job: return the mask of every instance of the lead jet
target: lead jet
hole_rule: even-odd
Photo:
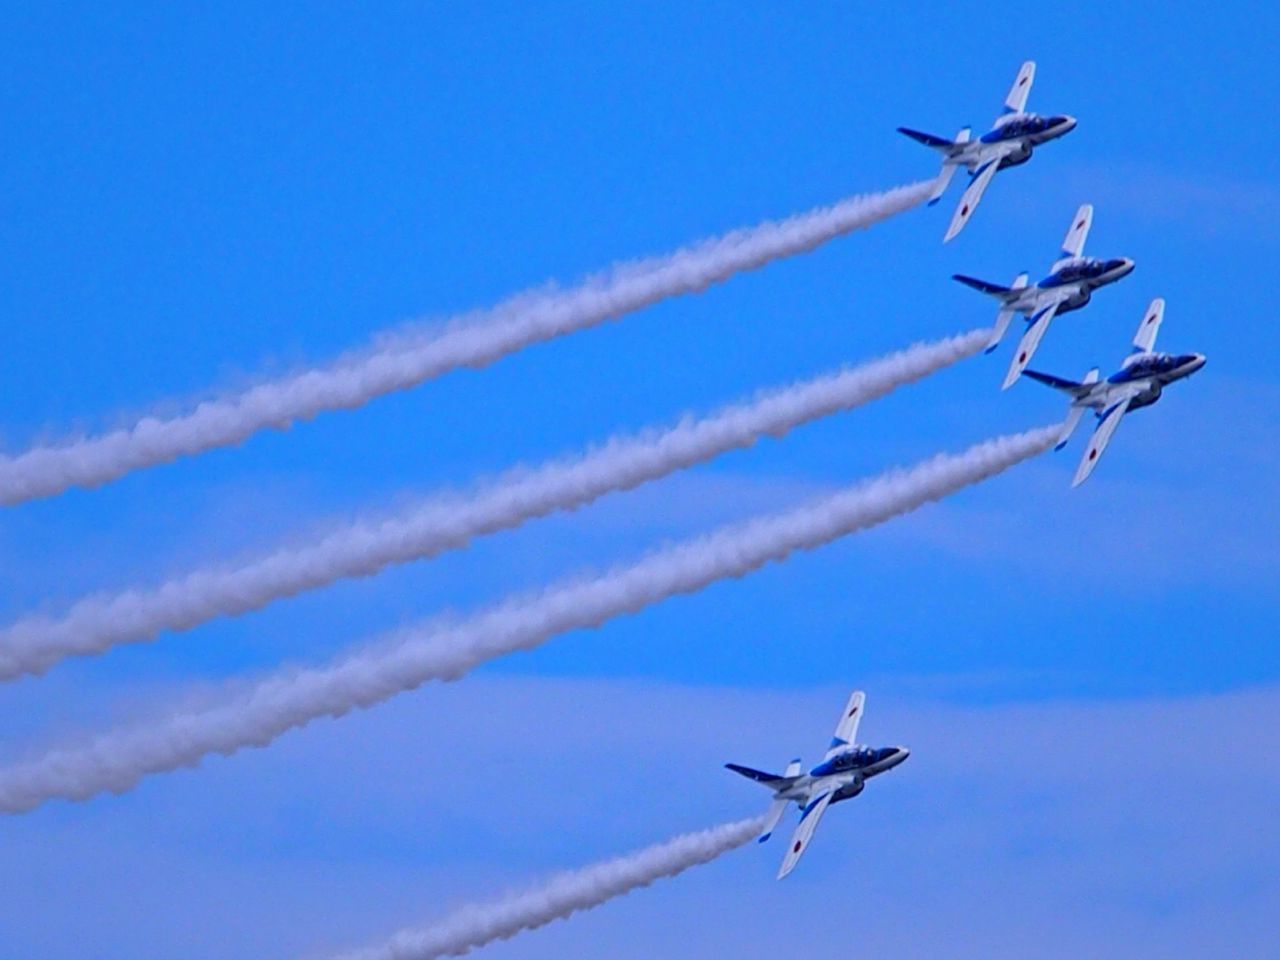
[[[954,279],[1000,301],[1000,307],[986,351],[991,352],[998,346],[1015,314],[1022,314],[1029,322],[1001,388],[1006,389],[1018,379],[1033,355],[1053,319],[1057,316],[1083,307],[1089,303],[1094,290],[1122,279],[1134,270],[1134,260],[1127,258],[1106,259],[1083,256],[1083,249],[1093,220],[1093,206],[1084,203],[1078,210],[1064,239],[1060,258],[1053,264],[1047,277],[1033,285],[1028,285],[1028,274],[1022,272],[1009,288],[960,274],[952,275]]]
[[[1123,363],[1120,371],[1100,382],[1098,368],[1092,369],[1080,383],[1029,370],[1024,375],[1068,394],[1071,398],[1067,420],[1055,448],[1059,450],[1065,446],[1087,409],[1094,411],[1099,421],[1076,471],[1072,486],[1077,487],[1090,476],[1121,420],[1128,413],[1158,402],[1166,385],[1190,376],[1204,366],[1207,357],[1200,353],[1174,354],[1155,352],[1154,345],[1164,315],[1165,301],[1157,297],[1146,310],[1133,342],[1133,350]]]
[[[801,760],[793,760],[781,776],[734,764],[726,764],[727,768],[771,789],[774,797],[759,843],[768,840],[787,807],[794,802],[802,808],[801,816],[778,874],[778,880],[785,877],[796,867],[828,805],[856,797],[864,788],[866,780],[898,765],[908,758],[909,750],[902,746],[877,748],[854,744],[865,701],[865,692],[857,691],[852,694],[841,717],[823,761],[806,774],[801,772]]]
[[[1076,127],[1077,119],[1066,115],[1043,117],[1024,111],[1035,73],[1035,62],[1028,61],[1023,64],[1005,101],[1003,114],[994,121],[993,128],[976,140],[971,139],[971,128],[962,128],[954,141],[904,127],[897,128],[902,133],[942,154],[942,168],[929,203],[936,204],[946,190],[958,168],[965,167],[971,175],[970,183],[962,195],[944,239],[948,242],[959,233],[967,223],[996,172],[1028,161],[1035,147],[1063,136]]]

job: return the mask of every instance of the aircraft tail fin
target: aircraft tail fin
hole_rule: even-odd
[[[1072,401],[1063,428],[1055,445],[1055,450],[1061,450],[1067,443],[1082,419],[1086,407],[1075,402],[1089,392],[1090,388],[1098,382],[1100,374],[1099,368],[1092,368],[1085,376],[1082,381],[1078,382],[1030,370],[1022,371],[1024,375],[1066,393],[1072,397]]]

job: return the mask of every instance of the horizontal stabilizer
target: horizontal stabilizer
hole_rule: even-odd
[[[1075,381],[1028,369],[1023,371],[1022,374],[1044,384],[1067,393],[1074,397],[1078,397],[1088,393],[1091,387],[1098,382],[1100,371],[1096,368],[1092,368],[1082,381]]]
[[[744,766],[731,763],[727,763],[726,768],[740,775],[757,782],[765,784],[770,784],[785,779],[780,775],[768,773]]]
[[[729,763],[725,765],[727,769],[776,791],[786,789],[794,784],[797,780],[801,779],[800,774],[801,765],[799,760],[794,760],[788,767],[785,775],[779,775],[736,764]]]
[[[1083,385],[1079,382],[1028,369],[1023,371],[1023,375],[1061,391],[1073,394]]]
[[[960,274],[954,274],[952,278],[957,281],[981,292],[986,294],[1003,298],[1007,294],[1013,292],[1012,288]]]
[[[934,149],[948,150],[954,145],[952,141],[942,137],[900,126],[897,131],[916,141]]]

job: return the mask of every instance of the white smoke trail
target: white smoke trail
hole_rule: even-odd
[[[440,957],[464,955],[471,950],[595,907],[610,900],[712,860],[749,842],[762,829],[763,819],[758,817],[687,834],[606,862],[555,876],[539,887],[487,903],[466,906],[430,927],[400,931],[385,943],[344,954],[340,960],[433,960]]]
[[[263,428],[281,429],[325,411],[354,408],[387,393],[407,389],[461,366],[482,366],[526,346],[601,323],[677,295],[696,292],[740,272],[760,267],[773,260],[809,251],[838,236],[872,225],[924,202],[933,182],[924,182],[853,198],[784,220],[735,231],[667,255],[618,266],[565,291],[518,296],[490,310],[466,315],[433,334],[409,333],[383,338],[373,349],[279,380],[263,383],[238,394],[200,404],[191,412],[168,419],[146,417],[130,427],[54,446],[34,448],[16,456],[0,458],[0,504],[13,504],[66,491],[69,487],[100,485],[135,470],[240,442]]]
[[[553,511],[581,506],[610,491],[626,489],[752,443],[764,434],[780,435],[805,422],[869,402],[980,351],[990,331],[979,330],[944,340],[917,345],[877,360],[762,394],[747,403],[731,406],[699,420],[688,418],[663,431],[618,438],[578,459],[550,463],[533,471],[514,471],[469,498],[443,497],[425,502],[408,513],[376,523],[358,523],[311,544],[280,551],[237,568],[200,570],[151,589],[82,599],[60,617],[27,617],[0,631],[0,680],[43,671],[64,657],[102,652],[115,645],[151,639],[162,630],[186,630],[215,617],[240,614],[343,578],[372,575],[392,564],[403,563],[464,546],[474,537],[507,528]]]
[[[142,726],[107,733],[81,747],[62,748],[37,759],[0,769],[0,812],[21,813],[53,798],[84,799],[102,791],[125,792],[146,775],[193,765],[211,753],[231,754],[250,746],[265,746],[284,733],[326,716],[338,717],[354,709],[365,708],[433,680],[454,680],[483,662],[538,645],[569,630],[590,628],[679,594],[695,592],[721,579],[741,577],[767,564],[883,522],[987,478],[1047,449],[1057,440],[1060,424],[984,442],[956,455],[939,455],[908,470],[896,470],[791,511],[723,528],[708,535],[667,548],[628,566],[585,580],[569,582],[532,597],[513,599],[456,624],[406,631],[389,644],[376,645],[328,665],[270,677],[230,701]]]

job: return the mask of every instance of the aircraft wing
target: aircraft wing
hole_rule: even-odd
[[[1092,473],[1101,455],[1128,409],[1135,393],[1129,393],[1109,406],[1101,415],[1101,419],[1091,438],[1073,479],[1072,486],[1076,487],[1083,483]]]
[[[1034,61],[1027,61],[1022,65],[1005,101],[1004,106],[1004,113],[1023,113],[1034,80],[1036,65]]]
[[[1163,318],[1165,306],[1164,298],[1155,298],[1151,303],[1146,311],[1133,341],[1134,353],[1144,353],[1153,351],[1156,340]]]
[[[865,702],[865,693],[861,691],[854,691],[847,703],[835,730],[828,751],[823,759],[829,759],[851,743],[855,742],[856,733],[864,710]]]
[[[811,800],[805,807],[776,879],[782,879],[792,872],[803,854],[835,792],[834,787]]]
[[[962,230],[971,217],[984,193],[999,167],[1004,151],[992,155],[976,172],[961,197],[948,229],[944,237],[944,242],[950,241]]]
[[[1018,345],[1001,389],[1008,389],[1021,375],[1030,361],[1059,308],[1067,297],[1059,296],[1041,307],[1031,318],[1031,322]]]
[[[1064,258],[1074,258],[1082,256],[1083,251],[1092,222],[1093,216],[1093,208],[1091,204],[1083,204],[1079,208],[1065,237],[1061,251]]]

